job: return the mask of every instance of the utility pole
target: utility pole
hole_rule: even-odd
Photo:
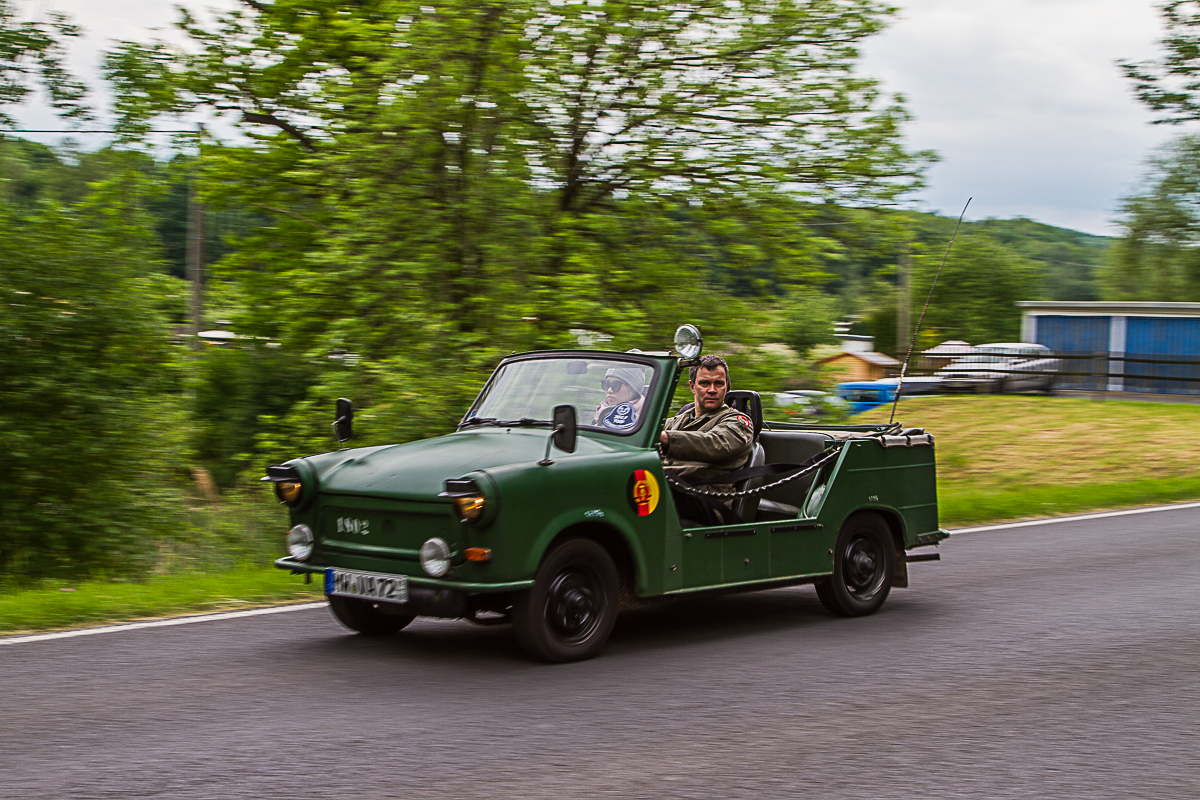
[[[898,355],[904,351],[908,346],[911,334],[911,249],[907,240],[903,245],[898,261],[897,284],[897,317],[896,346]]]
[[[189,327],[192,349],[199,349],[201,345],[198,335],[202,327],[203,313],[203,207],[199,197],[198,181],[199,159],[199,140],[205,130],[201,123],[198,127],[197,152],[197,161],[191,168],[188,185],[187,202],[186,269],[188,281],[191,285],[191,323]]]

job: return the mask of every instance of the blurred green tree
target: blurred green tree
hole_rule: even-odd
[[[948,257],[936,287],[926,315],[922,332],[937,331],[935,339],[961,339],[973,344],[1019,341],[1021,316],[1016,301],[1042,299],[1044,277],[1038,265],[1006,249],[985,233],[972,231],[959,237]],[[911,319],[916,325],[943,255],[928,253],[914,256],[913,307]],[[918,347],[927,346],[930,338],[918,340]],[[905,342],[896,352],[906,352],[909,343]]]
[[[149,221],[135,198],[154,188],[134,169],[97,187],[88,199],[74,208],[47,203],[23,212],[1,202],[0,307],[0,433],[7,446],[0,473],[0,578],[145,569],[156,543],[173,532],[181,504],[172,476],[183,467],[183,421],[178,396],[180,383],[165,324],[156,310],[159,285],[146,268],[156,252]]]
[[[1152,158],[1141,191],[1123,200],[1119,221],[1124,233],[1110,253],[1108,263],[1101,274],[1105,298],[1114,300],[1189,301],[1200,299],[1200,150],[1200,135],[1187,135],[1169,143]]]
[[[181,23],[190,45],[123,43],[106,60],[122,131],[136,139],[156,116],[205,108],[231,116],[252,143],[246,147],[206,143],[202,157],[205,198],[213,207],[240,206],[262,213],[270,221],[243,237],[215,271],[235,283],[245,303],[236,325],[246,333],[279,342],[329,374],[296,413],[332,404],[328,391],[352,368],[357,400],[381,402],[398,377],[423,388],[444,425],[454,417],[437,398],[451,373],[471,383],[508,351],[572,343],[572,330],[603,331],[629,347],[664,340],[684,309],[717,331],[739,327],[729,308],[698,299],[728,292],[749,298],[824,281],[823,245],[798,224],[815,213],[797,198],[882,203],[918,186],[927,154],[906,152],[901,143],[904,107],[855,71],[858,43],[881,28],[891,9],[876,0],[807,0],[803,2],[691,0],[666,6],[637,0],[600,3],[456,0],[434,6],[405,0],[251,2],[206,24],[186,12]]]
[[[56,112],[67,119],[80,120],[89,118],[90,112],[84,102],[86,86],[70,75],[63,66],[64,40],[80,35],[80,30],[70,23],[68,16],[55,12],[48,12],[46,22],[18,21],[15,5],[9,0],[0,0],[0,129],[15,127],[15,122],[3,107],[21,103],[36,87],[44,90]]]

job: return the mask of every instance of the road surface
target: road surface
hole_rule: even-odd
[[[462,622],[419,621],[395,638],[369,639],[347,633],[322,609],[0,646],[0,797],[9,798],[662,798],[1198,798],[1200,790],[1200,508],[958,534],[942,546],[943,562],[911,565],[913,589],[896,590],[876,616],[845,621],[826,614],[810,586],[714,599],[690,599],[622,615],[608,648],[591,662],[551,667],[526,661],[505,628],[484,629]]]

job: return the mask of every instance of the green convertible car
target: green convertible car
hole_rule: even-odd
[[[736,591],[813,583],[823,604],[834,614],[852,616],[875,612],[893,587],[908,586],[907,562],[938,558],[908,553],[948,537],[938,526],[933,437],[921,430],[887,426],[817,426],[764,421],[757,392],[730,391],[726,400],[752,420],[755,442],[749,467],[731,494],[714,493],[665,475],[656,447],[677,383],[701,354],[700,332],[688,324],[678,330],[674,353],[551,351],[514,355],[500,364],[453,434],[405,444],[338,450],[269,467],[266,479],[290,510],[289,556],[275,562],[280,569],[319,575],[335,617],[362,634],[393,634],[420,616],[462,618],[483,624],[511,623],[520,644],[535,657],[560,662],[591,657],[605,644],[621,607],[686,593]],[[677,514],[671,487],[716,502],[730,502],[739,524],[695,528]],[[639,400],[606,406],[602,382],[613,373],[644,381]],[[350,438],[353,411],[348,401],[339,400],[335,432],[340,443]]]

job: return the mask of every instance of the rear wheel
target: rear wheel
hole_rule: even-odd
[[[840,616],[860,616],[872,613],[882,605],[890,591],[894,565],[895,553],[890,530],[880,515],[870,512],[855,514],[845,522],[839,534],[834,549],[834,573],[816,583],[818,597],[829,611]]]
[[[530,655],[551,662],[576,661],[592,657],[604,645],[614,626],[618,609],[619,577],[612,559],[603,547],[590,539],[570,539],[553,548],[542,563],[532,588],[514,598],[512,620],[518,642]]]
[[[397,632],[407,626],[415,619],[415,615],[388,613],[381,609],[381,604],[365,600],[334,595],[328,598],[331,611],[341,624],[353,631],[366,635],[383,635]]]

